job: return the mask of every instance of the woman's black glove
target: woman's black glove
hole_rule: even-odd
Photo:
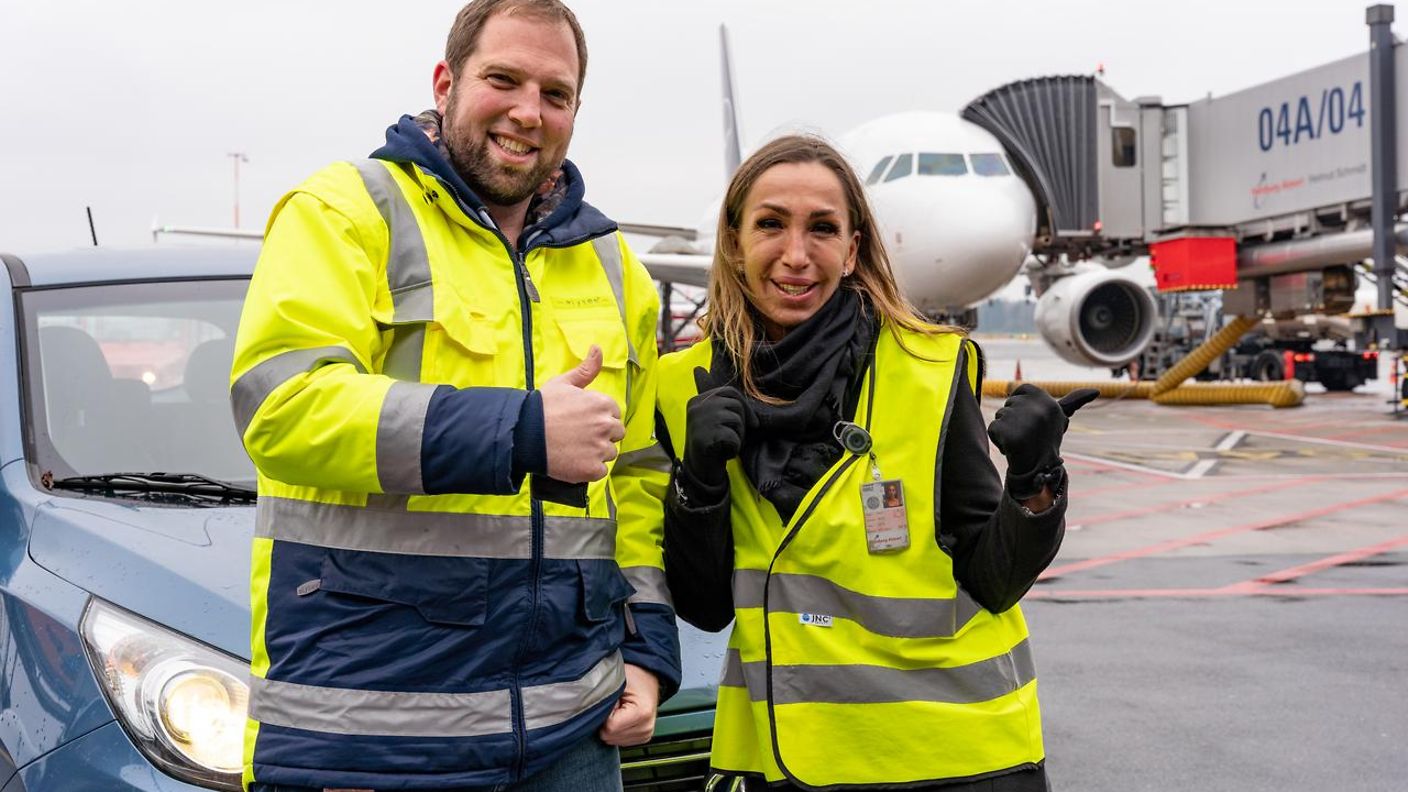
[[[740,453],[746,430],[756,425],[756,420],[744,400],[742,393],[734,386],[717,384],[711,374],[702,367],[696,367],[694,372],[698,393],[687,403],[685,448],[681,466],[684,480],[681,484],[690,498],[711,502],[718,500],[727,489],[726,463]]]
[[[1058,402],[1043,390],[1032,384],[1024,384],[1016,388],[997,411],[987,433],[994,444],[1007,459],[1006,488],[1013,499],[1020,501],[1035,497],[1050,483],[1059,481],[1062,460],[1059,454],[1061,441],[1072,413],[1099,395],[1098,390],[1086,388],[1072,391]]]

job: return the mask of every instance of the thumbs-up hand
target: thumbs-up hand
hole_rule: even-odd
[[[996,414],[988,429],[990,439],[1007,460],[1006,488],[1013,498],[1019,501],[1037,496],[1050,481],[1055,480],[1063,463],[1060,454],[1060,445],[1071,415],[1082,406],[1098,396],[1098,390],[1082,389],[1071,392],[1059,402],[1035,385],[1023,384],[1014,390]]]
[[[721,490],[727,483],[726,463],[740,453],[748,429],[756,427],[756,417],[737,388],[716,380],[713,374],[698,366],[694,373],[698,393],[687,404],[685,448],[682,465],[688,483],[697,489],[710,492]]]
[[[608,471],[605,463],[617,457],[617,443],[626,436],[618,404],[610,396],[586,389],[595,379],[602,367],[602,351],[594,344],[587,356],[577,367],[545,382],[539,390],[542,398],[547,451],[547,473],[551,478],[568,483],[583,483],[602,479]]]

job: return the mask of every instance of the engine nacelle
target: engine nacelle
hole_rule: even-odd
[[[1116,270],[1098,269],[1056,279],[1039,300],[1035,312],[1035,322],[1044,340],[1067,362],[1085,366],[1119,367],[1136,358],[1151,341],[1155,328],[1157,309],[1153,299],[1145,287],[1131,277]]]

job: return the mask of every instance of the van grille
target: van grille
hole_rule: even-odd
[[[709,773],[710,738],[706,736],[653,742],[645,745],[621,750],[622,776],[626,792],[697,792],[703,789]]]

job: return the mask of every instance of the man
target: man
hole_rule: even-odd
[[[656,290],[609,220],[583,201],[583,179],[566,156],[585,73],[586,45],[573,13],[556,0],[474,0],[459,13],[433,78],[436,110],[399,120],[371,160],[330,165],[285,197],[273,213],[242,317],[232,378],[232,403],[246,447],[260,472],[253,578],[252,683],[244,778],[249,789],[621,789],[616,747],[649,740],[657,704],[679,685],[678,641],[661,569],[658,501],[666,480],[651,433],[655,384]]]

